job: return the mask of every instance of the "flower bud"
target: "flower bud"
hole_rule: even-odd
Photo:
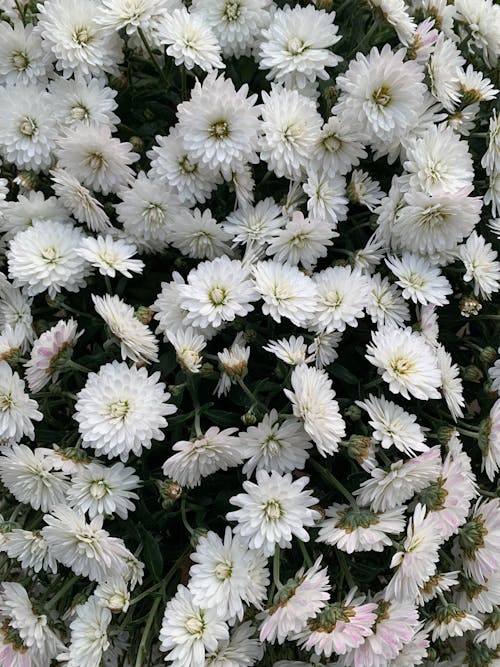
[[[153,317],[154,313],[149,307],[145,306],[139,306],[135,312],[135,316],[142,324],[148,325],[151,321]]]
[[[496,361],[497,357],[497,352],[494,348],[490,346],[486,346],[481,350],[480,355],[480,359],[485,365],[490,366]]]
[[[482,308],[482,304],[476,297],[472,296],[465,296],[461,298],[459,303],[459,307],[461,315],[465,317],[475,316],[480,312]]]
[[[467,381],[475,383],[479,383],[483,376],[482,372],[478,367],[473,365],[470,365],[462,369],[462,377]]]
[[[344,414],[346,418],[350,419],[352,421],[358,421],[361,419],[362,413],[361,409],[356,405],[352,403],[346,410]]]

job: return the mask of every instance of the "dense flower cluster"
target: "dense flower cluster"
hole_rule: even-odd
[[[7,667],[197,667],[417,667],[500,667],[500,309],[500,115],[495,105],[499,92],[500,6],[492,0],[0,0],[0,665]]]

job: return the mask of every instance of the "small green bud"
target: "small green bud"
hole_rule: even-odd
[[[475,383],[479,383],[483,376],[482,372],[478,367],[473,365],[469,365],[462,369],[462,377],[467,381]]]
[[[438,429],[437,434],[438,441],[441,445],[446,446],[451,438],[456,434],[456,430],[451,426],[443,426]]]
[[[208,534],[208,530],[204,527],[198,527],[193,530],[193,531],[190,538],[190,544],[193,549],[196,549],[198,543],[201,537],[203,537],[207,535]]]
[[[257,419],[255,415],[252,410],[250,410],[241,416],[241,420],[243,424],[249,426],[254,425],[257,421]]]
[[[140,305],[135,312],[135,317],[142,323],[146,325],[150,323],[153,317],[154,313],[149,307]]]
[[[129,140],[135,152],[142,152],[144,149],[144,143],[143,139],[137,136],[131,136]]]
[[[481,362],[488,366],[492,365],[496,361],[497,357],[497,352],[494,348],[490,346],[486,346],[481,350],[480,357]]]
[[[361,409],[357,406],[357,405],[353,404],[346,409],[345,414],[344,412],[345,416],[346,417],[352,421],[358,421],[361,419],[362,413]]]

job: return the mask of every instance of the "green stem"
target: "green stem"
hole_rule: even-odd
[[[45,605],[45,610],[49,610],[53,608],[58,601],[70,590],[77,581],[79,581],[80,577],[75,575],[71,578],[67,580],[57,592]]]
[[[392,464],[390,460],[383,450],[382,448],[379,448],[377,452],[377,453],[385,464],[386,466],[390,467]]]
[[[141,637],[136,660],[135,667],[143,667],[145,664],[143,660],[145,656],[150,632],[158,610],[158,608],[162,600],[162,596],[158,595],[152,604],[143,633]]]
[[[283,587],[280,580],[280,561],[281,551],[280,546],[276,545],[273,557],[273,581],[278,591]]]
[[[187,519],[186,508],[186,501],[184,497],[183,497],[180,505],[181,517],[183,524],[190,535],[192,535],[194,531],[194,530],[190,524]]]
[[[192,399],[194,410],[194,425],[195,431],[197,438],[203,438],[203,432],[201,428],[201,424],[200,420],[201,416],[201,408],[194,379],[192,373],[185,373],[187,380],[186,384],[190,393]]]
[[[299,547],[302,553],[304,559],[305,565],[309,568],[313,565],[312,561],[308,553],[304,543],[302,540],[299,540]]]
[[[349,568],[347,561],[343,552],[336,548],[336,553],[339,564],[346,581],[351,589],[355,587],[356,585]]]
[[[74,370],[76,370],[85,373],[92,373],[91,369],[88,368],[76,362],[71,359],[67,359],[65,363],[65,366]]]
[[[236,380],[238,384],[244,392],[252,401],[251,407],[260,407],[265,412],[269,411],[267,405],[260,401],[244,382],[242,378],[238,377],[237,376]]]
[[[454,428],[461,434],[464,435],[468,436],[472,438],[477,439],[479,438],[479,434],[477,432],[455,426]]]
[[[130,600],[129,605],[130,606],[132,606],[149,595],[149,594],[162,586],[161,582],[152,586],[141,593]]]
[[[326,481],[336,488],[353,507],[357,507],[356,501],[354,497],[346,488],[342,483],[320,464],[313,459],[309,459],[309,463],[315,468]]]
[[[163,82],[168,89],[169,85],[169,82],[166,78],[164,72],[153,51],[142,29],[138,27],[138,33],[143,44],[148,54],[150,59],[154,66],[157,70]]]

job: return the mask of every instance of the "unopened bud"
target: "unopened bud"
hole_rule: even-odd
[[[347,450],[349,456],[361,465],[367,460],[372,452],[373,440],[371,437],[359,435],[352,435],[349,440]]]
[[[332,9],[333,5],[333,0],[317,0],[316,3],[317,8],[321,10],[322,9],[329,11]]]
[[[332,106],[336,103],[339,93],[336,87],[332,86],[328,86],[324,89],[322,94],[328,106]]]
[[[112,77],[110,82],[113,89],[122,90],[127,87],[128,83],[128,79],[127,77],[124,73],[120,73],[119,75]]]
[[[249,411],[241,416],[241,420],[243,424],[248,426],[253,425],[257,422],[257,419],[254,413],[250,410]]]
[[[129,140],[135,152],[142,152],[144,149],[144,143],[143,139],[137,136],[132,136]]]
[[[168,390],[170,393],[172,397],[180,396],[183,392],[186,385],[186,383],[180,383],[182,384],[174,385],[170,385],[168,386]]]
[[[154,313],[152,309],[146,306],[140,306],[136,309],[135,314],[136,318],[142,323],[146,325],[150,323],[153,317]]]
[[[37,174],[30,172],[25,171],[17,173],[19,174],[14,178],[14,182],[20,189],[25,190],[36,190],[38,187],[38,182],[39,180]]]
[[[482,308],[482,304],[476,297],[472,296],[463,296],[459,303],[459,307],[461,315],[465,317],[475,316],[480,312]]]
[[[164,481],[158,482],[158,487],[163,504],[169,507],[177,501],[182,495],[183,491],[183,487],[175,481],[169,479]]]
[[[464,380],[475,383],[479,383],[483,376],[482,372],[478,367],[473,365],[470,365],[462,369],[462,375]]]
[[[190,544],[193,549],[197,549],[196,548],[201,537],[203,537],[207,535],[208,534],[208,530],[206,528],[202,527],[198,527],[193,530],[193,531],[190,538]]]
[[[346,417],[352,421],[357,421],[361,419],[362,413],[361,409],[356,405],[352,403],[346,410],[344,414],[345,416]]]
[[[479,356],[481,361],[488,366],[493,364],[497,358],[497,352],[494,348],[490,346],[485,346],[481,351]]]
[[[456,431],[453,427],[449,426],[443,426],[438,429],[437,434],[438,441],[442,446],[446,446],[452,437],[456,435]]]
[[[209,362],[206,362],[202,364],[202,365],[199,372],[201,378],[202,377],[210,377],[215,373],[213,365]]]

